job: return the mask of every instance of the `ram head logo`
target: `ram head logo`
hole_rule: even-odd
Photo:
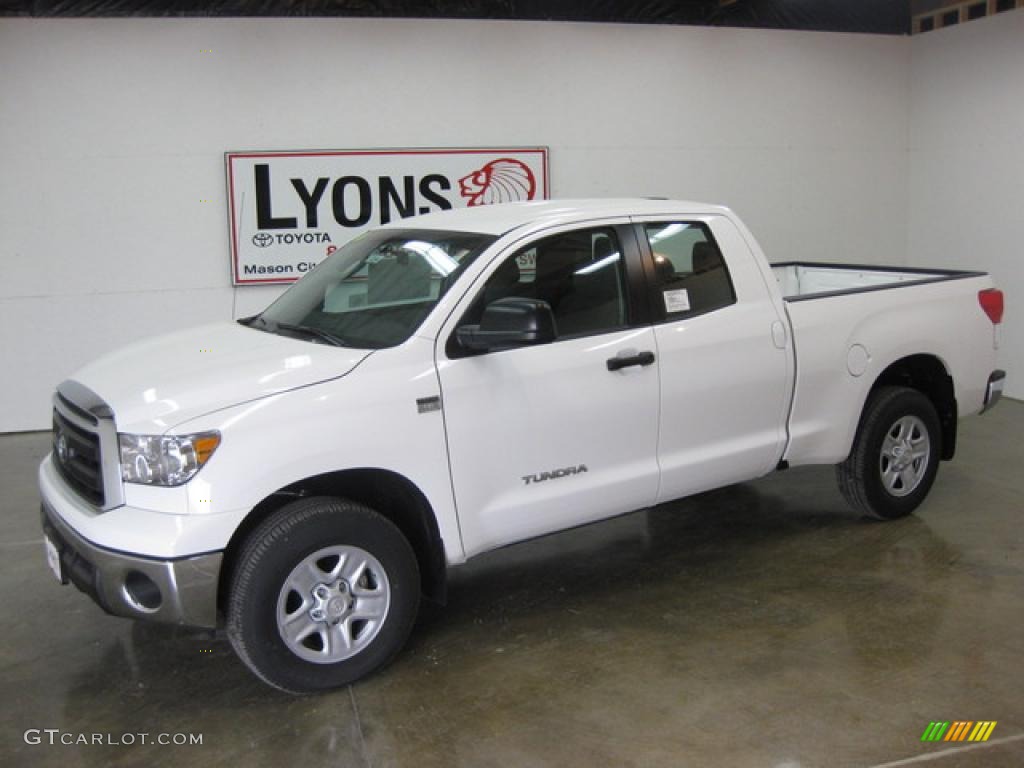
[[[478,170],[459,179],[460,193],[467,201],[467,206],[475,206],[500,203],[532,200],[536,190],[536,181],[533,173],[527,165],[518,160],[510,158],[502,158],[490,162]]]

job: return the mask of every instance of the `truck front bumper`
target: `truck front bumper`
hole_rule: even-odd
[[[174,559],[149,558],[108,549],[86,540],[57,515],[44,501],[42,505],[42,527],[47,538],[56,550],[61,583],[72,583],[111,614],[125,617],[208,628],[217,626],[217,587],[223,553],[219,552]]]

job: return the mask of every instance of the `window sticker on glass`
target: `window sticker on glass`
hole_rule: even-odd
[[[666,312],[670,314],[680,312],[684,312],[690,310],[690,303],[687,289],[663,290],[663,295]]]

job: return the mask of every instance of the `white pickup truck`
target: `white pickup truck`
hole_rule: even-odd
[[[800,263],[770,265],[744,224],[727,208],[666,200],[593,200],[512,204],[443,212],[393,223],[348,242],[256,317],[175,332],[123,348],[87,366],[59,386],[53,400],[53,450],[38,470],[48,559],[60,582],[72,582],[114,615],[225,629],[241,659],[263,680],[286,691],[305,692],[344,685],[382,666],[399,651],[412,628],[422,596],[443,600],[447,569],[488,550],[801,464],[836,464],[840,489],[856,510],[884,519],[907,515],[925,499],[940,461],[954,455],[958,418],[992,408],[1003,388],[995,357],[1004,298],[985,273]]]

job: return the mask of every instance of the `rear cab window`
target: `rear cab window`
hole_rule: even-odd
[[[735,304],[736,297],[729,271],[721,252],[707,225],[700,222],[675,221],[643,224],[643,229],[650,251],[653,264],[653,285],[652,306],[656,320],[673,321],[717,310]]]

